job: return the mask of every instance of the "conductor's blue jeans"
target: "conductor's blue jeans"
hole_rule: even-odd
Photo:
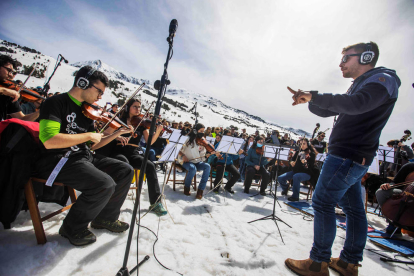
[[[321,171],[312,199],[312,206],[314,210],[314,241],[310,256],[313,261],[320,262],[329,262],[331,257],[331,250],[336,234],[336,222],[335,207],[338,203],[346,215],[346,237],[343,249],[340,254],[340,258],[344,261],[349,263],[356,264],[362,260],[367,237],[367,220],[361,195],[361,180],[368,170],[367,166],[330,154],[326,159]]]

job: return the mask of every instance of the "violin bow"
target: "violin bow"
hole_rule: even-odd
[[[24,88],[25,85],[34,72],[37,68],[38,65],[36,64],[30,73],[27,77],[26,79],[20,88],[18,92],[20,95],[20,93]]]
[[[106,124],[103,128],[104,129],[116,118],[126,105],[130,99],[131,99],[142,89],[145,84],[146,83],[142,83],[138,88],[124,103],[118,110],[114,115]]]

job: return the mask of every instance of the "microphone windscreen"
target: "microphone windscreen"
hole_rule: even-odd
[[[176,31],[178,27],[178,21],[175,19],[174,19],[170,22],[169,31],[170,34],[174,34]]]

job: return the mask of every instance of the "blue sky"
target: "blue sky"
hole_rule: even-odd
[[[285,86],[307,90],[318,90],[322,93],[344,93],[351,84],[351,79],[343,79],[338,66],[342,48],[353,43],[372,41],[378,42],[380,50],[379,66],[384,66],[396,70],[402,81],[399,98],[392,116],[383,133],[381,141],[401,137],[405,128],[414,131],[414,89],[411,85],[414,81],[414,0],[373,1],[339,0],[333,1],[279,1],[275,0],[247,1],[240,0],[204,1],[179,0],[173,1],[1,1],[0,6],[0,38],[33,48],[53,57],[60,53],[72,62],[98,59],[127,74],[154,81],[161,76],[168,48],[166,41],[170,20],[176,17],[179,25],[174,44],[174,56],[169,65],[169,77],[173,86],[187,89],[217,98],[228,104],[277,123],[302,128],[311,132],[318,121],[323,129],[332,126],[332,119],[321,119],[309,113],[306,106],[291,107],[290,93]]]

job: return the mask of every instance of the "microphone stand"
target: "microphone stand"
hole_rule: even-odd
[[[42,93],[47,95],[48,92],[50,88],[50,86],[49,84],[56,71],[61,64],[63,58],[60,53],[58,56],[58,60],[57,60],[55,65],[54,70],[48,80],[44,85],[43,90],[42,88]]]
[[[127,244],[122,267],[115,276],[128,276],[132,274],[136,269],[139,276],[139,266],[149,259],[148,255],[135,267],[130,271],[128,270],[127,265],[131,244],[135,223],[135,219],[137,215],[138,208],[140,207],[140,197],[142,188],[143,180],[150,151],[148,147],[145,152],[141,167],[139,176],[138,185],[137,197],[135,202],[132,216],[130,226]],[[173,51],[173,39],[174,35],[170,35],[167,39],[169,46],[169,48],[166,61],[164,65],[164,71],[160,83],[159,91],[153,118],[150,127],[148,140],[150,145],[152,140],[154,131],[155,129],[156,121],[160,113],[163,98],[165,94],[167,85],[170,84],[167,71],[169,61],[172,57]],[[137,237],[137,241],[139,240],[139,227],[138,228]],[[138,243],[137,243],[137,257],[139,252]],[[138,219],[138,227],[140,224],[140,216]]]

